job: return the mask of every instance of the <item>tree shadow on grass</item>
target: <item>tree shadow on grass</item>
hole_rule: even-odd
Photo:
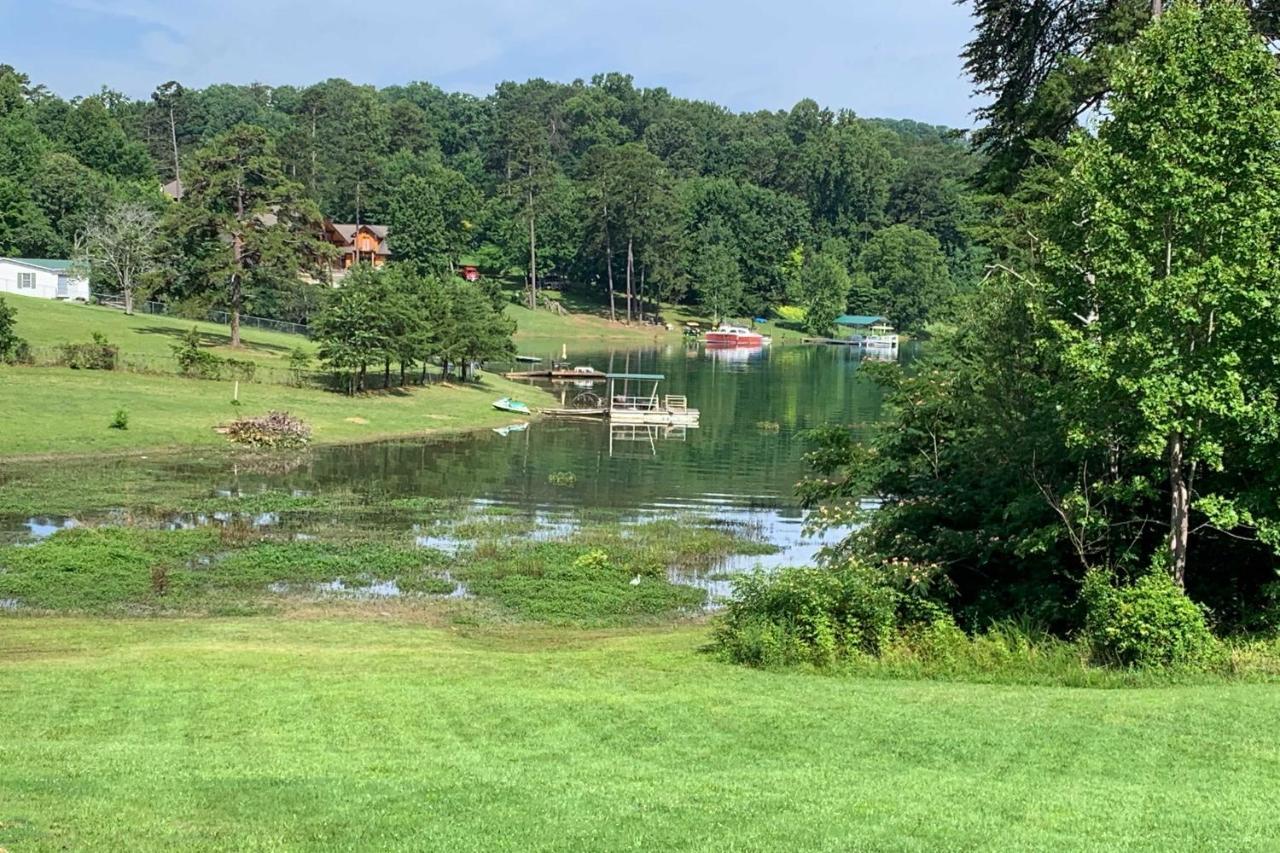
[[[169,338],[176,342],[182,339],[189,332],[189,328],[144,327],[131,330],[138,334],[149,335],[156,335]],[[279,354],[283,355],[290,352],[291,348],[283,345],[266,343],[249,339],[242,339],[242,350]],[[230,348],[230,333],[217,333],[202,329],[198,329],[201,346]]]

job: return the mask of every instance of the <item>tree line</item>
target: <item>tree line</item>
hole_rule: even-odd
[[[287,245],[317,217],[387,224],[396,258],[423,275],[445,275],[463,261],[523,277],[527,303],[537,307],[544,286],[576,286],[599,298],[620,321],[652,319],[662,301],[698,304],[717,316],[756,315],[788,303],[807,308],[813,331],[824,331],[843,310],[887,314],[904,329],[921,330],[949,295],[971,288],[981,269],[982,251],[971,236],[982,202],[969,181],[982,163],[960,132],[913,122],[866,119],[804,99],[789,110],[738,114],[713,104],[677,98],[662,88],[638,88],[629,75],[610,73],[566,84],[540,80],[501,83],[487,98],[447,92],[422,81],[379,89],[333,78],[309,87],[216,85],[196,90],[170,80],[142,101],[109,90],[65,101],[6,65],[0,77],[0,252],[31,256],[68,256],[122,204],[151,210],[160,220],[164,260],[149,286],[167,300],[253,305],[256,312],[287,319],[304,319],[315,307],[316,293],[286,267],[313,260],[314,247]],[[269,168],[268,206],[289,214],[266,241],[260,210],[233,227],[239,205],[252,208],[257,200],[227,197],[221,209],[207,206],[223,189],[209,184],[209,174],[247,150]],[[191,235],[216,227],[239,234],[232,249],[253,256],[238,274],[217,251],[199,252]],[[183,191],[187,222],[171,213],[157,186],[173,180]]]

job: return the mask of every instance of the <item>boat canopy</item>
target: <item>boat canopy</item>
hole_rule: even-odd
[[[661,374],[621,373],[608,373],[605,377],[611,380],[629,380],[652,381],[660,381],[665,380],[665,375]]]
[[[884,324],[888,324],[888,318],[882,316],[868,315],[850,315],[846,314],[836,318],[835,322],[837,325],[849,327],[871,327]]]

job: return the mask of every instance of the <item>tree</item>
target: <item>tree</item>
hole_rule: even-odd
[[[20,350],[25,346],[25,341],[17,335],[15,328],[16,311],[0,295],[0,364],[10,364],[19,357]]]
[[[453,279],[444,288],[448,308],[441,330],[440,351],[449,363],[460,365],[463,379],[471,379],[473,366],[484,360],[509,357],[516,351],[512,337],[515,331],[515,322],[495,308],[484,292],[470,283]]]
[[[858,260],[858,283],[855,288],[861,296],[880,300],[875,304],[854,305],[859,310],[885,312],[900,329],[918,332],[951,294],[952,288],[945,257],[936,238],[910,226],[899,224],[878,231],[863,248]]]
[[[411,263],[420,274],[438,274],[455,269],[459,257],[468,247],[478,204],[477,194],[460,173],[436,165],[421,174],[409,174],[399,185],[391,196],[388,213],[392,247],[397,261]]]
[[[701,303],[712,315],[714,321],[718,322],[740,310],[743,296],[743,285],[738,264],[731,251],[717,243],[704,240],[700,254],[695,263],[695,287]]]
[[[119,202],[107,210],[104,216],[89,226],[77,248],[79,259],[91,268],[106,274],[123,298],[125,314],[131,315],[136,291],[157,267],[156,249],[159,220],[151,210],[135,202]]]
[[[246,292],[285,279],[295,278],[301,270],[323,256],[325,248],[319,237],[320,217],[315,205],[302,197],[302,187],[286,178],[268,135],[262,129],[240,125],[215,138],[193,156],[184,201],[173,206],[172,229],[199,260],[198,273],[204,281],[224,288],[231,317],[231,346],[240,347],[239,323]]]
[[[983,170],[984,183],[993,190],[1009,192],[1034,156],[1040,140],[1063,144],[1080,117],[1103,103],[1109,92],[1113,68],[1156,11],[1167,4],[1151,0],[972,0],[975,35],[964,50],[965,69],[974,82],[977,93],[992,99],[976,113],[986,124],[976,132],[973,140],[989,154]],[[1248,0],[1252,19],[1259,32],[1271,38],[1280,32],[1280,7],[1272,0]]]
[[[346,392],[352,394],[364,389],[368,366],[378,360],[386,350],[377,291],[379,274],[366,264],[357,264],[347,275],[342,286],[329,291],[324,304],[312,325],[312,332],[319,345],[319,355],[326,367],[343,378]]]
[[[799,289],[805,313],[805,330],[810,334],[818,336],[829,336],[834,331],[836,318],[845,311],[852,282],[848,272],[838,259],[829,254],[819,253],[807,259],[802,269]]]
[[[1256,488],[1217,492],[1214,475],[1271,458],[1280,448],[1280,384],[1271,355],[1280,344],[1280,321],[1273,307],[1280,285],[1280,84],[1273,59],[1239,6],[1218,2],[1177,4],[1137,40],[1135,53],[1118,64],[1106,119],[1095,136],[1076,134],[1065,155],[1064,177],[1046,212],[1043,272],[1062,311],[1057,325],[1079,379],[1075,433],[1079,441],[1121,445],[1164,466],[1169,523],[1167,565],[1177,583],[1185,583],[1195,510],[1207,526],[1228,530],[1243,527],[1274,547],[1280,544],[1280,522],[1270,476],[1255,476]],[[1112,405],[1111,423],[1101,423],[1078,406]]]
[[[49,248],[56,244],[57,238],[44,215],[22,186],[15,181],[5,177],[0,177],[0,255],[12,256],[41,257],[47,256]]]
[[[176,196],[181,199],[183,192],[180,161],[179,138],[179,126],[180,114],[186,112],[186,91],[182,85],[175,81],[169,81],[158,86],[152,94],[152,100],[166,122],[167,140],[171,148],[172,158],[172,172],[177,189]]]

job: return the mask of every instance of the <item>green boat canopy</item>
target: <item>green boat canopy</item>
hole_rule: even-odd
[[[889,323],[888,318],[882,316],[864,315],[850,315],[846,314],[836,318],[835,322],[837,325],[849,327],[868,327],[876,325]]]
[[[652,381],[661,381],[665,379],[665,375],[659,374],[623,373],[608,373],[605,377],[612,380],[629,380]]]

